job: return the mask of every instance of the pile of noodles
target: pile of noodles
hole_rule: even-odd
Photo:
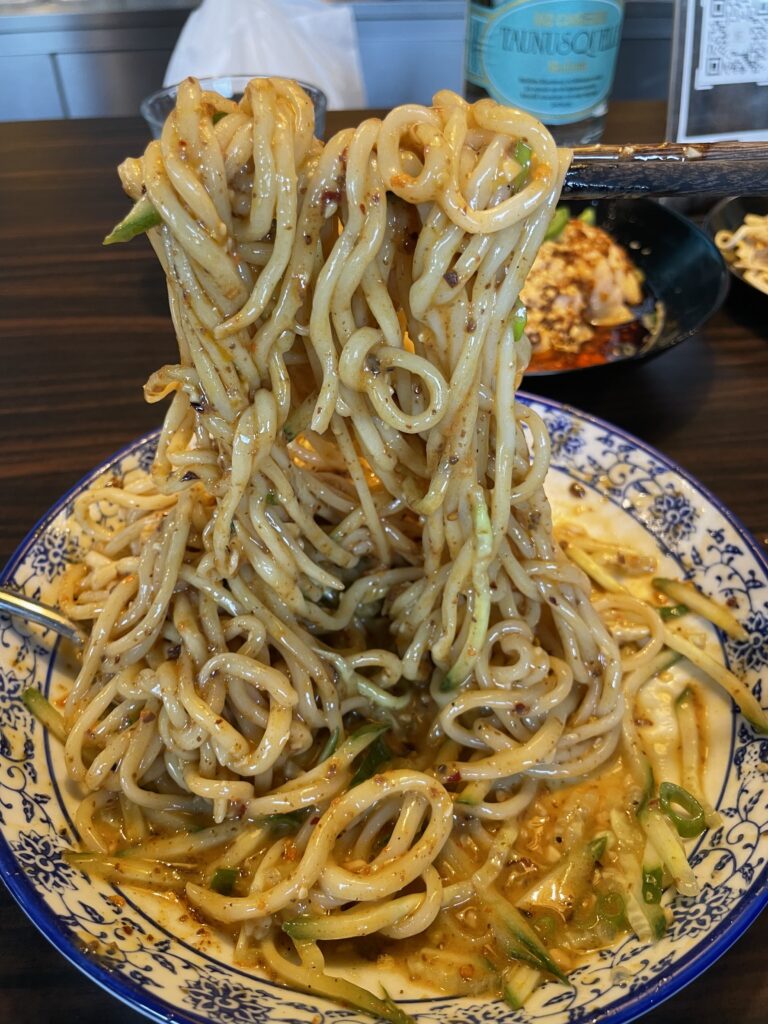
[[[735,231],[721,230],[715,234],[715,243],[731,265],[742,272],[745,281],[768,295],[768,216],[747,213],[742,223]]]
[[[484,100],[470,106],[451,92],[440,92],[431,108],[409,105],[340,132],[324,146],[313,137],[313,106],[296,84],[280,79],[252,81],[238,104],[204,91],[189,79],[159,139],[119,169],[125,189],[151,215],[149,237],[165,273],[180,359],[155,371],[144,389],[149,402],[171,398],[151,471],[100,483],[76,501],[76,517],[92,542],[83,564],[69,572],[60,600],[66,613],[89,626],[90,642],[65,708],[67,770],[87,792],[76,821],[86,847],[104,854],[167,832],[197,850],[233,822],[234,845],[221,864],[248,866],[235,892],[187,884],[186,899],[211,919],[239,926],[241,943],[262,938],[286,915],[352,912],[345,933],[404,938],[427,930],[443,909],[466,900],[454,858],[444,856],[458,830],[469,830],[488,885],[506,866],[495,837],[505,828],[507,838],[546,782],[581,779],[610,760],[622,736],[622,679],[653,661],[663,643],[658,615],[626,595],[607,595],[598,611],[590,602],[588,580],[555,543],[544,485],[551,450],[545,425],[515,394],[530,354],[517,298],[556,204],[569,157],[535,119]],[[285,845],[243,825],[310,809],[285,856]],[[604,620],[618,609],[643,639],[624,660]],[[386,729],[386,750],[367,772],[360,768]]]

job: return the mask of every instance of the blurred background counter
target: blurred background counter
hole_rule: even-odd
[[[192,0],[0,0],[0,121],[136,115],[141,99],[161,86],[170,54],[190,10],[198,5]],[[440,87],[462,92],[465,0],[350,0],[356,19],[369,107],[388,107],[408,101],[427,102]],[[670,0],[627,0],[623,35],[612,99],[666,99],[674,3]],[[235,68],[233,72],[262,73],[270,68]]]

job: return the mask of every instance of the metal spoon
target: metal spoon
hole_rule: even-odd
[[[69,640],[77,647],[83,647],[85,639],[80,629],[57,609],[5,588],[0,587],[0,610],[9,614],[51,629]]]

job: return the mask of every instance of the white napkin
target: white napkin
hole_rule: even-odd
[[[205,0],[186,22],[168,65],[164,84],[172,85],[191,75],[198,77],[241,74],[272,75],[296,78],[318,87],[326,94],[330,109],[358,108],[366,106],[354,15],[350,6],[318,0]]]

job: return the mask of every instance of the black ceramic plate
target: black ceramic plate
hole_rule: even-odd
[[[652,357],[672,348],[695,332],[722,304],[728,289],[728,275],[725,264],[710,235],[685,217],[653,200],[641,198],[607,201],[594,204],[597,222],[629,251],[632,259],[645,275],[645,287],[662,307],[662,321],[635,352],[594,366],[557,370],[528,370],[528,376],[594,371],[605,367]],[[568,202],[575,215],[585,204]]]
[[[724,199],[715,206],[707,217],[706,226],[713,239],[720,230],[736,231],[743,222],[748,212],[762,216],[768,215],[768,197],[736,197]],[[727,254],[723,254],[726,264],[732,275],[759,295],[767,294],[744,279],[742,271],[734,266]]]

